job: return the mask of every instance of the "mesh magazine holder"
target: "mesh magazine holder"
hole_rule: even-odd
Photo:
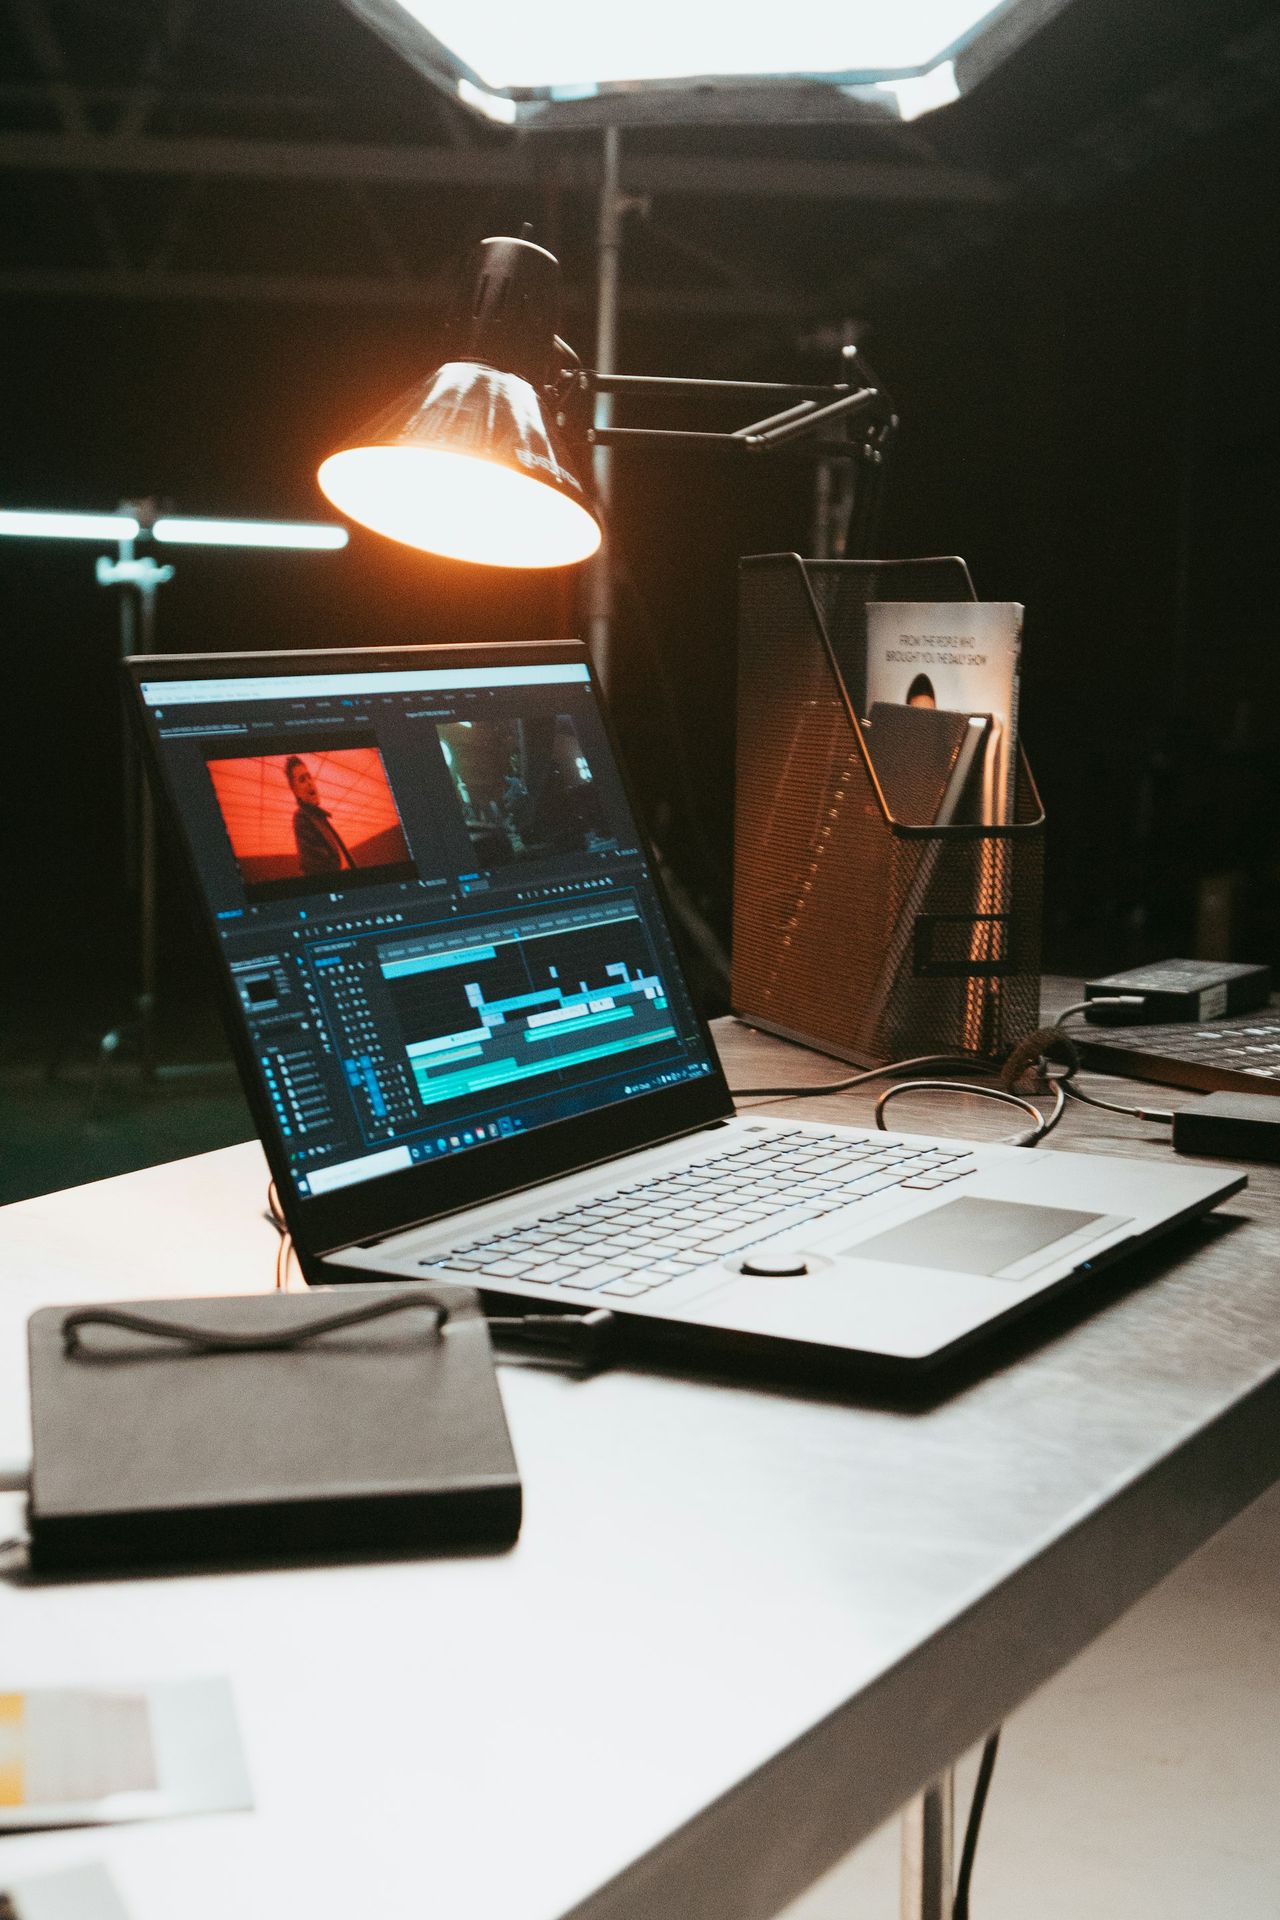
[[[1019,748],[1014,823],[1005,827],[915,825],[893,818],[859,719],[865,695],[866,605],[875,600],[975,598],[962,560],[808,561],[789,553],[745,559],[741,571],[732,984],[732,1008],[743,1020],[861,1065],[921,1054],[954,1051],[999,1057],[1038,1025],[1044,819],[1040,799],[1024,755]]]

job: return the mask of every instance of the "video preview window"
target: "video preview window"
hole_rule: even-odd
[[[381,754],[370,734],[367,744],[352,745],[349,732],[338,746],[292,741],[287,751],[259,752],[207,758],[206,766],[248,899],[254,901],[324,892],[417,877]]]
[[[615,851],[617,839],[609,834],[595,779],[570,714],[435,723],[440,747],[456,793],[477,870],[574,853]]]

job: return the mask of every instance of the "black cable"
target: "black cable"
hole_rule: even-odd
[[[933,1055],[914,1057],[860,1071],[852,1075],[816,1086],[747,1087],[729,1089],[735,1099],[758,1098],[776,1099],[817,1097],[847,1091],[885,1075],[922,1068],[944,1068],[951,1071],[994,1072],[1000,1069],[1002,1062],[976,1055]],[[1058,1015],[1051,1028],[1040,1030],[1046,1036],[1059,1030],[1068,1018],[1098,1004],[1141,1005],[1141,997],[1120,995],[1100,1002],[1096,999],[1074,1003]],[[1141,1118],[1172,1118],[1162,1113],[1112,1106],[1111,1110],[1132,1113]],[[1068,1087],[1073,1096],[1093,1104],[1109,1104]],[[1062,1110],[1060,1105],[1051,1116],[1040,1137],[1058,1123]],[[1073,1059],[1065,1079],[1069,1081],[1079,1062]],[[1032,1050],[1025,1064],[1032,1065],[1039,1055]]]
[[[539,1357],[586,1372],[608,1364],[613,1355],[617,1317],[608,1309],[598,1308],[588,1311],[539,1312],[517,1315],[484,1315],[499,1358],[504,1352]],[[287,1285],[287,1265],[293,1246],[282,1213],[274,1179],[267,1191],[267,1216],[281,1237],[276,1264],[276,1286],[279,1290]],[[369,1317],[397,1309],[383,1306]],[[312,1332],[323,1330],[320,1323],[313,1323]],[[445,1319],[445,1308],[439,1307],[441,1320]],[[0,1474],[0,1492],[5,1488]]]
[[[1034,1144],[1038,1143],[1057,1127],[1066,1109],[1066,1094],[1069,1090],[1060,1080],[1052,1081],[1054,1104],[1052,1111],[1044,1119]]]
[[[1070,1018],[1101,1006],[1141,1006],[1145,1003],[1142,995],[1116,995],[1082,1000],[1071,1004],[1056,1016],[1053,1025],[1059,1028]]]
[[[1070,1074],[1062,1076],[1060,1083],[1066,1096],[1079,1102],[1104,1111],[1153,1122],[1172,1125],[1175,1116],[1171,1110],[1124,1105],[1084,1091],[1076,1086]]]
[[[835,1081],[815,1086],[793,1085],[778,1087],[750,1087],[729,1089],[734,1098],[808,1098],[843,1092],[886,1075],[922,1068],[937,1068],[951,1071],[994,1072],[1000,1063],[977,1055],[939,1054],[913,1057],[863,1070]]]
[[[1058,1081],[1069,1098],[1104,1111],[1158,1123],[1172,1125],[1174,1116],[1171,1110],[1125,1105],[1082,1090],[1074,1084],[1074,1076],[1080,1064],[1077,1055]],[[1063,1031],[1067,1020],[1099,1005],[1140,1006],[1144,1004],[1143,995],[1118,995],[1085,1000],[1071,1004],[1058,1015],[1054,1023],[1054,1031]]]
[[[519,1315],[486,1315],[487,1323],[499,1355],[505,1350],[529,1354],[590,1371],[608,1363],[612,1357],[617,1324],[615,1315],[608,1309],[600,1308],[588,1312],[534,1313]]]
[[[1006,1090],[975,1086],[971,1087],[962,1082],[926,1079],[904,1082],[885,1090],[878,1098],[875,1109],[875,1125],[881,1130],[887,1130],[882,1114],[891,1100],[900,1095],[924,1090],[959,1093],[976,1098],[986,1098],[1017,1107],[1030,1116],[1035,1124],[1035,1137],[1038,1137],[1042,1121],[1039,1111],[1029,1099]]]
[[[978,1055],[932,1055],[919,1056],[878,1066],[816,1087],[799,1086],[732,1089],[735,1099],[751,1097],[769,1099],[816,1097],[850,1090],[884,1076],[926,1067],[982,1073],[996,1072],[999,1063]],[[1062,1082],[1056,1079],[1052,1084],[1054,1107],[1046,1117],[1029,1099],[1016,1095],[1008,1085],[998,1090],[937,1079],[920,1079],[901,1083],[882,1095],[875,1108],[875,1125],[886,1131],[882,1113],[889,1100],[904,1091],[936,1091],[961,1093],[1000,1100],[1020,1107],[1035,1123],[1033,1128],[1002,1144],[1035,1146],[1057,1126],[1066,1108]]]
[[[982,1819],[996,1761],[1001,1729],[997,1728],[989,1737],[984,1745],[972,1797],[958,1872],[952,1911],[952,1920],[968,1920],[970,1886]]]
[[[991,1088],[941,1080],[925,1079],[905,1082],[885,1090],[876,1102],[875,1123],[880,1130],[888,1130],[882,1115],[889,1102],[900,1094],[925,1090],[958,1093],[972,1097],[989,1099],[1018,1107],[1032,1118],[1034,1126],[1012,1140],[999,1143],[1020,1146],[1035,1146],[1057,1125],[1065,1108],[1065,1089],[1061,1079],[1053,1082],[1055,1105],[1049,1116],[1044,1116],[1029,1098],[1014,1093],[1006,1088]]]
[[[876,1125],[883,1128],[882,1112],[889,1099],[899,1092],[928,1090],[966,1093],[1014,1103],[1035,1117],[1036,1127],[1008,1144],[1036,1146],[1059,1124],[1069,1099],[1109,1112],[1162,1124],[1173,1124],[1173,1112],[1163,1109],[1123,1104],[1083,1090],[1074,1081],[1082,1064],[1076,1047],[1064,1026],[1065,1021],[1098,1005],[1142,1005],[1141,996],[1120,995],[1076,1002],[1062,1011],[1051,1026],[1035,1031],[1013,1049],[1000,1068],[1000,1089],[971,1088],[938,1080],[921,1080],[893,1089],[876,1103]],[[1013,1092],[1023,1075],[1034,1070],[1039,1079],[1032,1092],[1051,1092],[1055,1104],[1048,1116],[1042,1116],[1030,1100]],[[1047,1069],[1055,1062],[1063,1071],[1053,1074]]]

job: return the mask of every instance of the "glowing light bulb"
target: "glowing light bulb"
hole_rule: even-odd
[[[424,551],[467,562],[521,568],[549,568],[573,564],[588,558],[600,546],[600,529],[588,510],[549,484],[482,457],[431,447],[369,445],[350,448],[329,457],[319,468],[318,481],[328,500],[352,519],[378,533]]]

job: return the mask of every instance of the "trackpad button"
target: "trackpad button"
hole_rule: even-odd
[[[1046,1265],[1129,1223],[1128,1217],[966,1196],[951,1200],[923,1215],[842,1249],[855,1258],[1013,1281],[1026,1279]]]
[[[742,1274],[766,1277],[801,1277],[809,1271],[808,1261],[802,1256],[780,1253],[771,1255],[761,1252],[743,1257],[740,1268]]]

